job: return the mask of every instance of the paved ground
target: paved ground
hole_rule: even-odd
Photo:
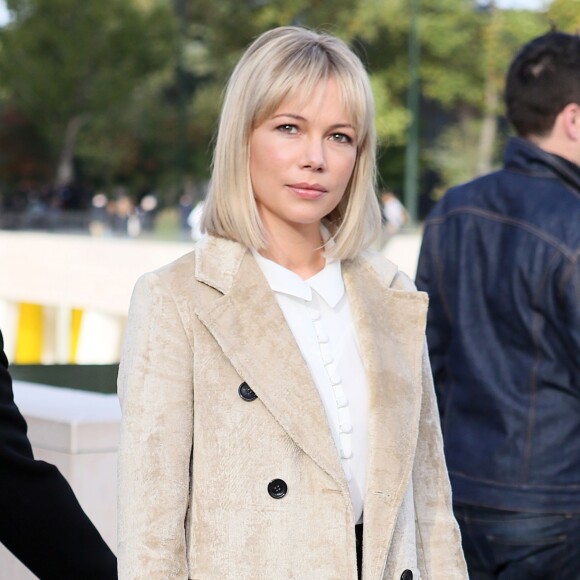
[[[404,272],[414,280],[416,272],[417,264],[421,241],[421,233],[418,229],[413,231],[407,231],[400,233],[395,236],[388,242],[383,250],[384,255],[396,264]]]

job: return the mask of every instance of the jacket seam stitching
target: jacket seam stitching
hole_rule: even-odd
[[[463,207],[450,210],[445,215],[427,220],[426,225],[434,224],[441,225],[454,215],[469,214],[484,218],[521,229],[533,235],[559,250],[570,262],[576,260],[576,253],[565,246],[556,239],[536,227],[531,225],[526,222],[477,208],[467,207]]]

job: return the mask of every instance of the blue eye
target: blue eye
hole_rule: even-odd
[[[349,144],[353,142],[353,138],[348,135],[341,133],[334,133],[330,136],[333,141],[340,143],[342,143]]]
[[[284,133],[293,134],[297,133],[298,129],[296,125],[290,124],[284,124],[277,127],[277,130]]]

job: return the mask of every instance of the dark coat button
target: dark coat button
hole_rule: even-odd
[[[268,485],[268,492],[271,497],[275,499],[280,499],[284,497],[287,493],[288,488],[286,483],[280,479],[273,479]]]
[[[405,569],[401,575],[401,576],[400,580],[413,580],[413,574],[411,570],[407,569],[406,570]]]
[[[246,382],[243,382],[239,387],[238,392],[241,398],[246,401],[250,402],[258,398],[254,391],[250,388]]]

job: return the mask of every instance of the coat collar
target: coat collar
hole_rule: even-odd
[[[369,387],[369,455],[364,514],[365,528],[365,578],[381,578],[398,512],[409,485],[417,440],[421,400],[421,379],[427,300],[425,293],[415,292],[411,283],[404,287],[396,266],[383,258],[364,256],[343,262],[343,277],[357,329]],[[243,380],[247,382],[295,444],[335,481],[342,490],[350,510],[348,487],[318,392],[271,289],[249,251],[237,243],[209,236],[196,246],[195,278],[218,291],[214,300],[204,301],[196,310],[199,318],[212,334]]]
[[[508,142],[504,156],[504,164],[507,169],[515,169],[531,175],[542,177],[556,177],[565,182],[578,193],[580,193],[580,167],[572,162],[557,155],[552,154],[542,149],[527,139],[516,137],[512,137]]]

